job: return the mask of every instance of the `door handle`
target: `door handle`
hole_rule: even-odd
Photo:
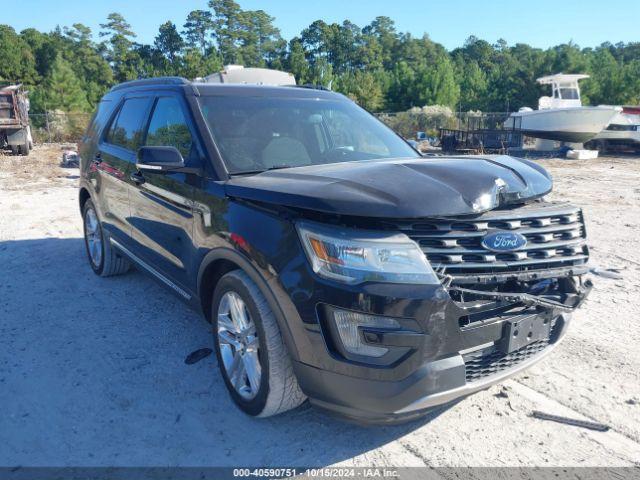
[[[131,173],[130,178],[133,182],[139,185],[145,183],[146,180],[142,173],[138,171]]]

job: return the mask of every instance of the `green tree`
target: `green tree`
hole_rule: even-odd
[[[203,56],[206,55],[207,51],[211,44],[209,38],[213,30],[213,17],[211,12],[203,10],[194,10],[189,13],[186,20],[183,33],[186,39],[187,46],[194,48],[199,48]]]
[[[49,72],[54,62],[59,50],[55,42],[48,33],[43,33],[33,28],[24,29],[19,35],[23,39],[35,61],[35,66],[37,73],[38,80],[44,78]],[[1,65],[7,65],[4,60]]]
[[[132,52],[133,40],[136,36],[130,25],[120,13],[112,13],[108,15],[106,23],[99,25],[102,29],[99,36],[107,38],[106,55],[113,69],[116,80],[120,82],[137,78],[137,68],[140,58]]]
[[[275,19],[262,10],[254,11],[242,11],[239,16],[240,20],[239,46],[240,54],[246,66],[257,67],[272,66],[284,56],[284,51],[286,47],[286,42],[282,39],[279,29],[272,25]]]
[[[181,76],[192,79],[199,77],[203,77],[221,69],[223,65],[221,60],[215,51],[210,51],[204,56],[198,48],[190,48],[185,51],[179,73]]]
[[[444,56],[441,60],[430,67],[424,66],[417,67],[416,82],[413,88],[415,96],[412,102],[419,106],[428,105],[441,105],[455,108],[458,103],[460,95],[460,89],[455,79],[455,73],[450,60]]]
[[[66,44],[62,52],[64,59],[70,63],[74,71],[79,78],[86,93],[87,99],[91,106],[95,107],[105,92],[113,83],[113,73],[108,63],[100,54],[95,43],[93,42],[90,28],[80,23],[76,23],[70,28],[64,28]]]
[[[34,84],[38,78],[36,67],[35,59],[29,46],[15,31],[12,27],[5,25],[0,25],[0,80],[6,82],[17,83]]]
[[[175,25],[171,21],[167,21],[159,27],[159,32],[155,39],[155,46],[160,52],[166,56],[171,63],[175,62],[184,45],[184,40],[180,35]]]
[[[304,49],[298,37],[296,38],[289,43],[289,52],[285,66],[295,77],[298,84],[303,85],[309,82],[309,65],[306,59]]]
[[[381,82],[375,73],[358,70],[354,73],[346,73],[337,78],[335,89],[351,98],[364,108],[370,111],[379,111],[384,105],[384,96]]]
[[[616,60],[608,48],[598,48],[591,58],[591,77],[589,81],[585,81],[584,95],[584,99],[596,104],[622,104],[626,100],[623,69]]]
[[[388,17],[384,16],[378,16],[368,25],[363,28],[363,33],[365,37],[375,39],[376,43],[380,45],[380,53],[383,67],[387,70],[392,70],[397,60],[396,50],[399,40],[394,21]]]
[[[324,57],[316,60],[314,64],[311,67],[309,73],[309,83],[314,85],[323,86],[329,88],[331,87],[334,79],[333,70],[331,64]]]
[[[220,54],[225,64],[229,64],[242,63],[243,61],[239,47],[243,29],[242,18],[242,10],[238,4],[233,0],[210,0],[208,4],[213,11],[213,30]]]
[[[65,112],[85,112],[91,109],[81,82],[74,72],[70,63],[63,59],[62,55],[58,55],[49,74],[45,79],[43,85],[37,89],[32,98],[36,111],[42,111],[61,110]]]

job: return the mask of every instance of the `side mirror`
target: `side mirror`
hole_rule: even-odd
[[[169,146],[145,146],[138,149],[136,167],[142,171],[146,170],[150,172],[159,173],[167,172],[184,168],[184,160],[181,154],[175,147]]]

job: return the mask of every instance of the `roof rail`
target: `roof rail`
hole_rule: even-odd
[[[190,81],[182,77],[172,76],[165,77],[159,77],[143,79],[133,80],[121,83],[112,87],[110,91],[115,91],[127,88],[139,86],[156,85],[187,85],[191,83]]]
[[[331,91],[331,89],[319,84],[311,84],[307,83],[307,84],[294,85],[290,85],[297,88],[314,89],[316,90]]]

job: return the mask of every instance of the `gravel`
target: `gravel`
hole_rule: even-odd
[[[190,365],[184,360],[194,350],[213,347],[210,326],[176,297],[137,271],[115,278],[98,278],[92,273],[85,256],[77,198],[77,169],[58,168],[62,152],[58,146],[37,147],[29,158],[0,157],[0,466],[323,466],[334,465],[365,466],[617,466],[640,465],[640,310],[636,301],[640,285],[640,159],[630,158],[604,158],[591,161],[543,160],[557,181],[553,198],[570,200],[584,207],[594,267],[619,271],[621,279],[593,276],[596,286],[585,306],[576,314],[565,341],[551,356],[519,376],[466,399],[436,416],[403,426],[366,428],[339,421],[305,405],[273,419],[252,419],[233,407],[211,354]],[[609,432],[598,432],[531,418],[532,410],[608,424]]]

